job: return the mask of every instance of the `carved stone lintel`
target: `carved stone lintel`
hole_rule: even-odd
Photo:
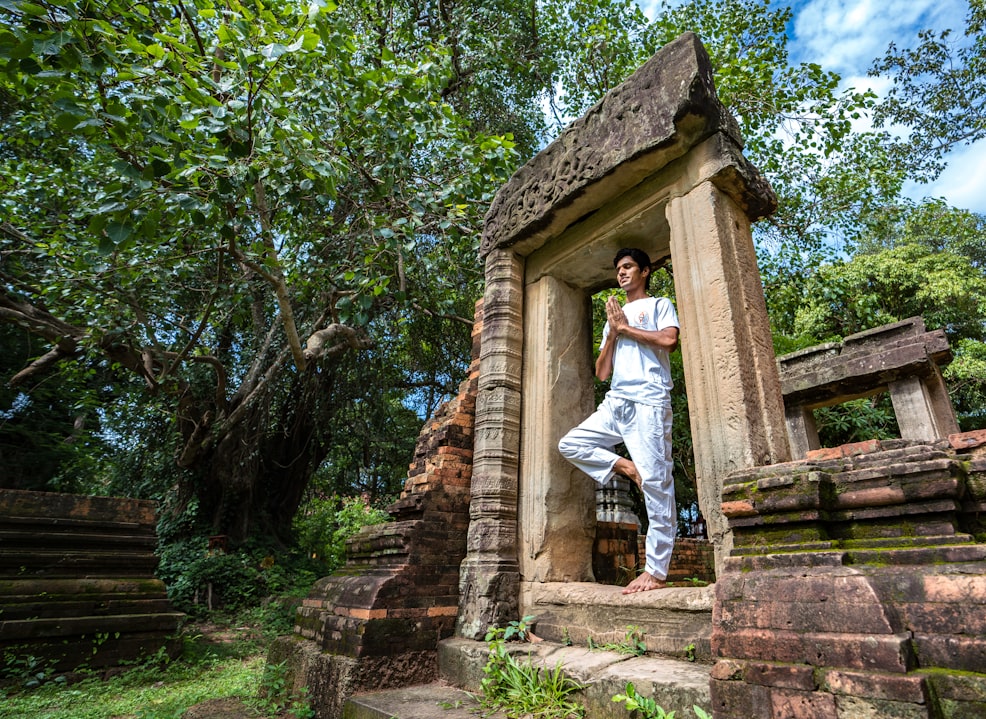
[[[719,102],[715,92],[712,66],[696,34],[687,32],[661,50],[618,87],[614,89],[512,177],[497,194],[486,217],[481,250],[483,257],[496,248],[507,248],[536,233],[557,234],[559,230],[633,186],[684,154],[703,139],[720,132],[730,137],[739,152],[743,145],[737,122]]]

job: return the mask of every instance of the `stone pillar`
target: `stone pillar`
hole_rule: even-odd
[[[521,574],[524,581],[592,581],[592,548],[595,526],[594,483],[560,456],[556,446],[562,435],[593,411],[593,389],[590,304],[584,292],[547,275],[525,288],[523,379],[524,395],[521,430],[520,495]]]
[[[668,203],[666,215],[670,224],[676,298],[681,328],[681,341],[698,485],[699,503],[716,549],[717,574],[731,548],[731,536],[720,506],[723,477],[738,469],[787,461],[790,455],[779,381],[764,298],[747,214],[728,196],[707,180]]]
[[[486,289],[484,297],[484,324],[481,342],[480,371],[477,395],[469,526],[466,557],[460,568],[460,596],[457,633],[467,638],[481,639],[490,625],[503,625],[517,617],[519,582],[517,535],[518,470],[520,437],[520,400],[523,338],[521,333],[523,304],[523,261],[510,250],[494,250],[486,258]]]
[[[946,437],[959,431],[952,406],[940,372],[936,365],[931,365],[932,375],[927,379],[912,376],[890,383],[888,387],[901,435],[905,439],[929,441]]]

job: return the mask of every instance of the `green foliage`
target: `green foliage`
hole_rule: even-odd
[[[228,552],[208,549],[208,537],[198,537],[162,544],[157,574],[167,586],[169,598],[177,609],[195,617],[202,617],[212,610],[239,611],[259,605],[273,595],[306,593],[317,578],[327,573],[324,566],[312,560],[261,546],[246,546]]]
[[[892,42],[883,58],[874,62],[869,74],[892,77],[894,83],[873,114],[877,125],[907,126],[911,131],[896,147],[900,162],[918,166],[923,180],[933,180],[945,168],[945,154],[959,144],[970,144],[986,136],[986,79],[982,70],[986,59],[986,37],[983,32],[986,21],[986,6],[979,0],[971,0],[962,37],[952,29],[937,33],[927,30],[920,32],[917,47],[904,49]]]
[[[636,716],[640,719],[674,719],[675,715],[674,711],[667,712],[652,698],[638,694],[633,683],[628,682],[625,687],[624,693],[613,696],[612,701],[618,703],[623,703],[628,711],[637,713]],[[697,719],[711,719],[711,716],[698,706],[693,706],[692,709]]]
[[[62,682],[66,680],[64,675],[57,675],[54,671],[54,660],[49,660],[26,653],[21,653],[24,647],[13,646],[5,648],[3,655],[3,663],[0,667],[0,684],[5,685],[11,683],[27,689],[34,689],[49,681]]]
[[[277,664],[266,663],[260,681],[259,699],[256,703],[257,707],[262,711],[280,716],[285,714],[293,719],[313,719],[315,714],[306,697],[307,687],[304,687],[301,696],[297,696],[287,682],[287,666],[285,661]]]
[[[853,400],[837,405],[814,409],[814,415],[821,445],[827,447],[833,447],[848,443],[872,439],[888,439],[899,437],[900,433],[889,395],[883,394],[872,397]]]
[[[82,492],[88,489],[88,479],[105,471],[105,464],[101,459],[108,451],[108,445],[100,435],[102,422],[97,409],[104,396],[100,389],[102,376],[95,370],[64,365],[43,381],[26,391],[0,381],[0,465],[5,469],[0,475],[0,487],[41,491]],[[0,377],[12,377],[38,352],[39,346],[35,339],[20,327],[0,324]]]
[[[945,374],[961,425],[967,430],[983,426],[983,399],[986,394],[986,381],[981,371],[986,339],[986,274],[968,255],[945,247],[931,247],[919,241],[906,241],[891,247],[857,255],[850,259],[823,265],[807,281],[807,290],[795,312],[794,331],[806,335],[831,341],[876,326],[916,316],[922,316],[928,329],[944,329],[951,342],[955,359]],[[832,408],[816,415],[822,425],[833,429],[837,436],[863,438],[894,435],[896,428],[888,404],[858,400],[851,408],[851,416],[842,408]]]
[[[560,663],[552,670],[534,667],[529,656],[526,662],[517,660],[505,645],[510,639],[524,640],[528,633],[528,624],[534,617],[525,617],[520,621],[511,622],[506,628],[490,628],[485,638],[489,648],[489,657],[484,669],[485,676],[481,682],[483,693],[482,705],[484,710],[491,713],[499,711],[512,718],[532,715],[549,719],[581,718],[586,709],[570,695],[582,689],[581,685],[564,675]]]
[[[329,573],[345,563],[346,541],[362,527],[388,521],[392,518],[386,511],[369,505],[362,497],[334,497],[316,498],[308,502],[294,518],[294,528],[297,534],[299,547],[308,555],[321,560]]]
[[[512,139],[479,130],[485,108],[504,107],[495,94],[467,88],[471,69],[497,67],[493,33],[447,37],[439,26],[426,33],[410,9],[393,16],[368,3],[292,2],[269,7],[252,0],[217,5],[211,0],[135,5],[114,0],[51,2],[7,2],[0,17],[0,242],[4,319],[21,325],[54,349],[17,378],[23,386],[66,362],[105,373],[106,396],[138,405],[112,437],[156,444],[155,468],[161,476],[178,473],[151,487],[139,476],[140,495],[174,493],[178,513],[194,503],[198,523],[241,540],[255,532],[285,538],[308,481],[345,437],[363,437],[368,460],[389,459],[379,467],[358,465],[387,494],[396,480],[393,463],[407,465],[414,434],[392,453],[384,447],[385,423],[375,418],[369,435],[346,431],[352,402],[404,407],[397,438],[416,408],[429,409],[454,390],[470,352],[469,323],[483,276],[475,251],[486,202],[517,162]],[[372,362],[343,364],[341,357],[373,349]],[[362,372],[370,367],[393,367],[376,385]],[[517,98],[515,117],[537,102]]]
[[[960,426],[963,431],[986,428],[986,342],[963,338],[953,345],[954,361],[945,369],[944,374],[953,403],[956,407]]]
[[[110,677],[103,677],[95,674],[81,675],[81,680],[70,684],[63,682],[48,682],[36,687],[11,686],[0,689],[0,715],[7,717],[31,717],[35,719],[59,719],[70,716],[74,719],[109,719],[125,716],[141,719],[174,719],[183,715],[189,707],[207,700],[238,699],[257,709],[266,708],[267,701],[256,697],[264,674],[263,645],[246,636],[252,631],[244,626],[250,617],[236,616],[224,627],[229,632],[235,627],[237,640],[232,642],[206,641],[199,635],[185,635],[184,650],[179,658],[166,663],[158,656],[128,667]],[[301,711],[296,717],[312,716],[303,712],[307,706],[303,698],[281,703],[288,709],[295,707]]]

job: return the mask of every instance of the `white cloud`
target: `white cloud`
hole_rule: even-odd
[[[844,74],[865,74],[875,59],[882,57],[891,41],[902,47],[915,45],[918,32],[923,29],[941,30],[949,28],[962,31],[967,5],[964,0],[796,0],[790,4],[794,11],[793,29],[790,48],[795,61],[817,62],[825,69]]]
[[[986,214],[986,172],[983,168],[986,164],[986,140],[973,145],[960,147],[949,155],[949,166],[935,182],[925,185],[910,183],[903,189],[906,195],[914,199],[929,197],[943,197],[950,205],[982,214]]]

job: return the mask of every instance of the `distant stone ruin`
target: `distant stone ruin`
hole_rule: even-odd
[[[0,491],[0,651],[16,658],[37,657],[44,671],[71,671],[81,667],[100,668],[153,655],[163,649],[168,656],[176,656],[182,646],[176,632],[184,615],[171,609],[163,582],[153,577],[157,566],[155,503],[150,501],[4,489]]]

